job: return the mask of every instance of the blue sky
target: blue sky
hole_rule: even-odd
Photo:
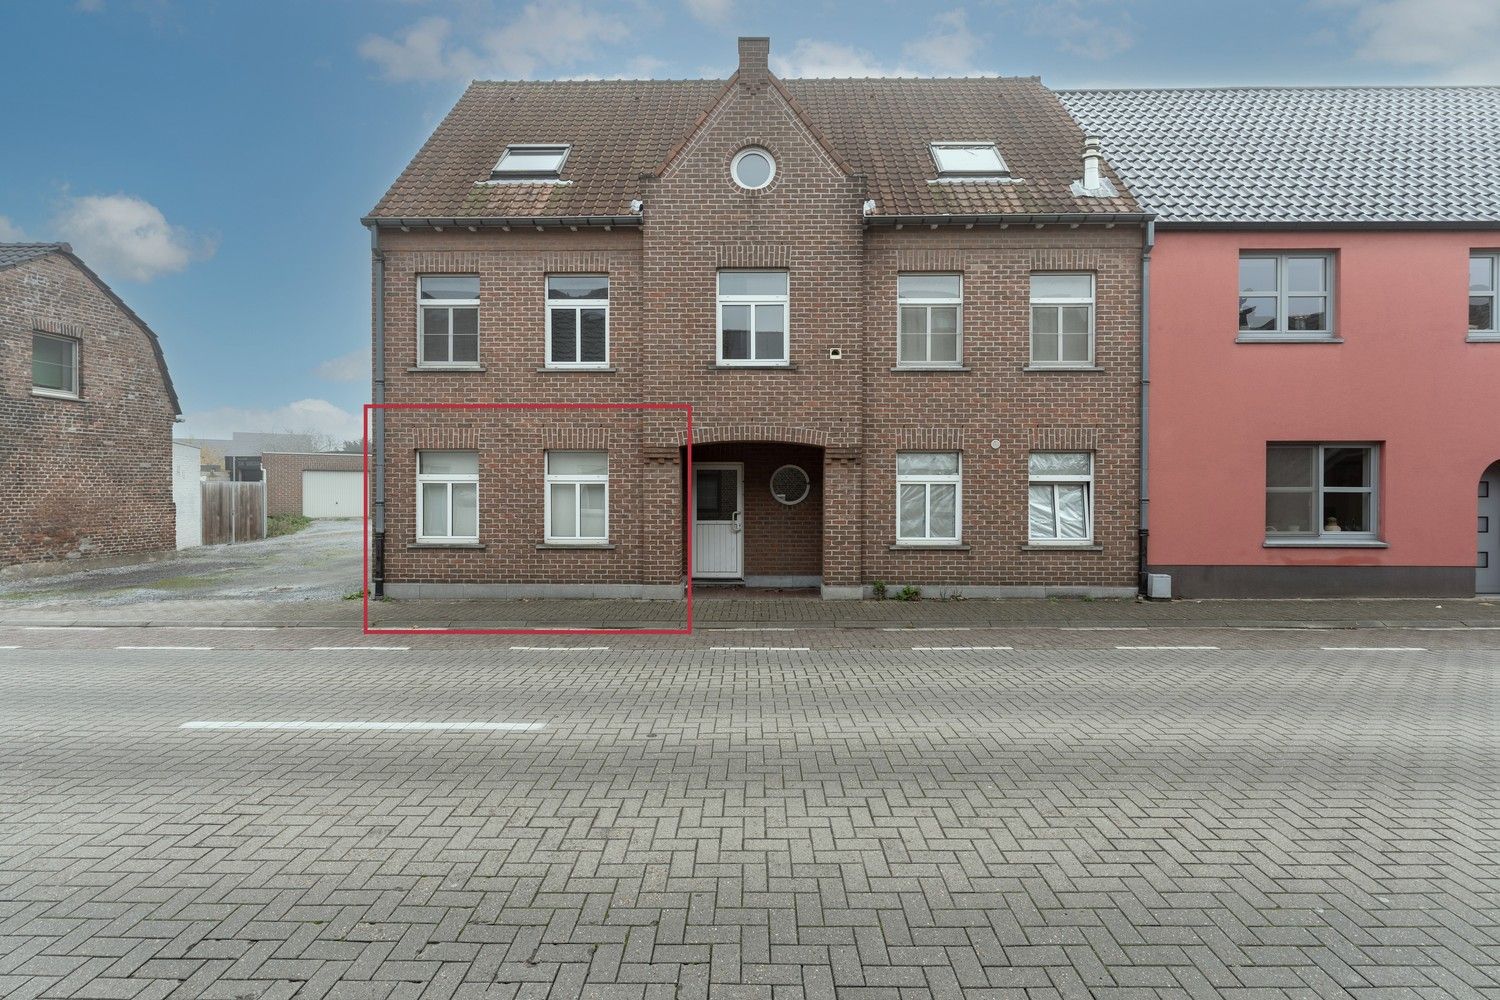
[[[1500,83],[1500,2],[1489,0],[981,0],[964,3],[696,0],[564,0],[556,3],[432,0],[0,0],[0,63],[7,67],[6,152],[0,159],[0,239],[67,239],[160,334],[188,419],[178,432],[217,437],[235,429],[312,431],[340,437],[358,435],[358,407],[368,396],[369,285],[368,236],[358,223],[473,75],[492,78],[724,76],[733,69],[736,34],[770,34],[774,69],[783,75],[1034,73],[1056,87],[1346,83]]]

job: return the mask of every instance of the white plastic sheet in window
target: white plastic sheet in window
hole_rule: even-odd
[[[575,484],[554,484],[551,488],[551,536],[561,538],[576,537],[577,527],[577,497]]]
[[[1053,491],[1050,485],[1031,486],[1029,492],[1029,530],[1031,538],[1048,539],[1055,537],[1055,529]]]
[[[955,453],[902,452],[897,454],[897,471],[899,475],[957,475],[959,470],[959,456]]]
[[[924,485],[904,485],[900,487],[899,504],[899,538],[920,538],[926,535],[925,512],[926,498]]]
[[[1033,452],[1030,457],[1030,476],[1088,476],[1090,472],[1090,455],[1086,453]]]
[[[420,473],[430,475],[478,475],[478,461],[477,452],[451,451],[421,451],[419,455]]]
[[[929,536],[935,538],[953,539],[957,537],[956,487],[952,485],[939,484],[929,487],[930,523]]]
[[[457,483],[452,486],[452,535],[459,537],[477,537],[477,486],[472,483]]]
[[[607,452],[566,451],[552,451],[547,454],[548,473],[552,475],[607,475]]]
[[[1059,485],[1056,488],[1056,498],[1058,533],[1060,539],[1077,540],[1087,538],[1086,499],[1083,486]]]

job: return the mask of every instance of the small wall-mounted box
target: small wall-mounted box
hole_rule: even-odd
[[[829,360],[841,360],[842,356],[842,352],[841,348],[829,348]]]
[[[1147,598],[1157,600],[1171,600],[1171,576],[1167,574],[1147,574]]]

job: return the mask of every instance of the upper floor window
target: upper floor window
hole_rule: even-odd
[[[896,457],[897,487],[897,542],[957,542],[960,538],[961,512],[961,460],[959,452],[899,452]]]
[[[930,144],[930,152],[940,177],[956,177],[1000,179],[1009,176],[1009,169],[994,142],[935,142]]]
[[[1376,538],[1377,510],[1377,469],[1378,451],[1374,446],[1335,444],[1272,444],[1267,446],[1266,483],[1266,533],[1268,542],[1312,539],[1329,542],[1370,540]]]
[[[32,339],[33,351],[32,366],[33,392],[40,395],[75,397],[79,396],[79,343],[75,338],[46,335],[42,333],[33,333]]]
[[[1500,314],[1497,310],[1497,292],[1500,288],[1500,253],[1475,253],[1470,257],[1469,272],[1469,331],[1482,334],[1500,334]]]
[[[1239,328],[1242,334],[1324,336],[1332,336],[1332,311],[1331,292],[1332,258],[1330,254],[1280,253],[1247,253],[1241,255],[1239,265]]]
[[[1029,456],[1029,540],[1034,543],[1055,543],[1086,544],[1092,540],[1092,517],[1093,457],[1091,453],[1035,452]]]
[[[956,274],[900,274],[898,278],[899,331],[898,336],[898,364],[917,367],[932,366],[959,366],[961,359],[962,277]]]
[[[784,366],[788,364],[788,275],[786,271],[719,271],[718,276],[718,364],[733,366]]]
[[[1036,366],[1089,366],[1094,360],[1094,314],[1095,284],[1093,274],[1038,274],[1030,275],[1031,330],[1031,365]]]
[[[478,453],[471,451],[425,451],[418,451],[417,498],[418,540],[439,543],[478,542]]]
[[[478,334],[479,276],[449,275],[419,276],[419,364],[425,366],[478,366],[477,338]]]
[[[509,145],[492,171],[492,179],[533,179],[540,180],[559,178],[571,146],[564,144],[534,144],[529,145]]]
[[[769,152],[759,147],[750,147],[737,152],[731,163],[731,175],[738,185],[748,190],[756,190],[764,188],[770,184],[775,174],[775,162]]]
[[[547,365],[553,367],[602,367],[608,364],[608,314],[609,280],[606,275],[555,275],[547,277]]]
[[[550,451],[546,453],[545,502],[546,540],[550,542],[608,542],[608,464],[606,452],[580,451]]]

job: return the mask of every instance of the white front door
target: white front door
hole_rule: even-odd
[[[743,463],[704,463],[694,465],[693,576],[707,578],[741,578],[743,574]]]
[[[1476,592],[1480,594],[1500,594],[1500,462],[1489,467],[1479,484],[1478,517],[1478,553],[1476,577]]]

